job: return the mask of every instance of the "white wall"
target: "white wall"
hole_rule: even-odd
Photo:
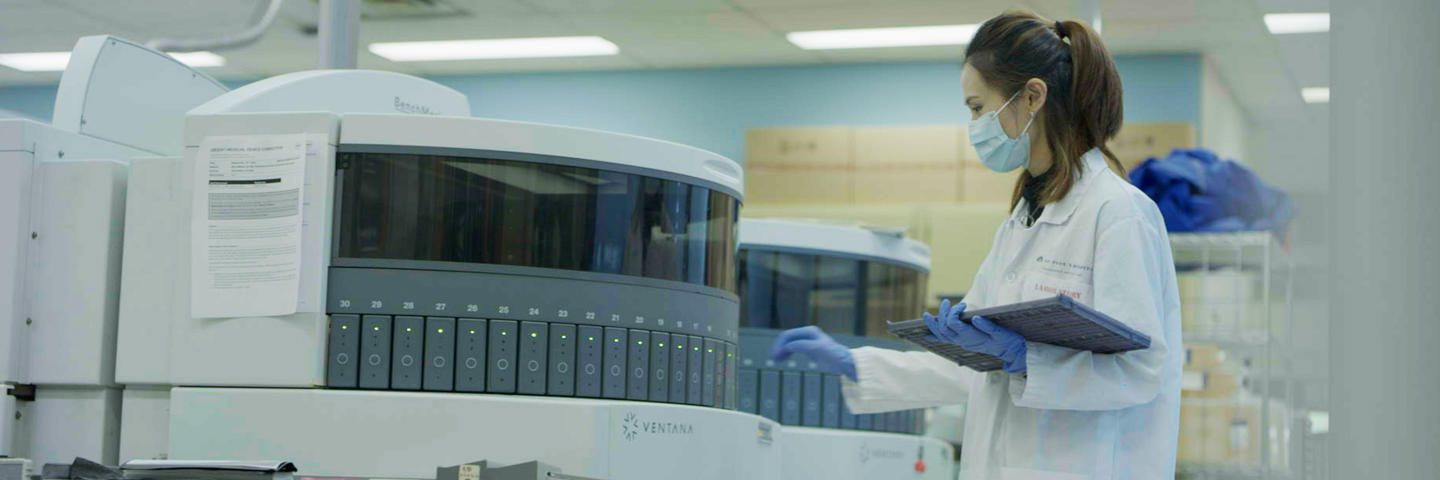
[[[1214,151],[1223,158],[1233,159],[1246,164],[1251,164],[1247,147],[1247,133],[1250,128],[1250,122],[1244,110],[1239,106],[1231,92],[1221,78],[1212,58],[1205,56],[1201,61],[1200,104],[1200,133],[1199,146]]]

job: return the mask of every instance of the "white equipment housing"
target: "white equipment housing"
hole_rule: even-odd
[[[185,121],[185,159],[148,159],[134,162],[128,216],[120,323],[116,379],[127,385],[123,453],[179,459],[277,457],[296,462],[307,474],[394,477],[429,477],[434,467],[483,458],[504,462],[539,460],[585,477],[635,479],[778,479],[780,431],[772,420],[717,407],[733,399],[722,386],[726,349],[738,339],[733,273],[734,229],[743,176],[738,164],[708,152],[667,142],[584,129],[468,117],[466,97],[430,81],[386,72],[336,71],[290,74],[246,86],[192,110]],[[346,195],[410,190],[401,182],[374,189],[360,184],[365,161],[390,170],[435,166],[428,175],[455,175],[472,182],[492,182],[525,197],[640,192],[638,185],[660,185],[644,192],[689,192],[665,197],[693,208],[665,210],[669,223],[632,231],[681,230],[654,235],[654,244],[699,236],[712,242],[672,243],[678,263],[659,257],[609,272],[607,256],[559,266],[531,260],[364,256],[351,223],[384,217],[397,224],[377,233],[398,244],[413,232],[452,226],[456,223],[404,224],[423,216],[398,210],[429,198],[420,192],[383,210],[347,216]],[[676,357],[704,358],[706,370],[676,379],[689,404],[640,402],[646,391],[612,392],[607,382],[603,395],[518,396],[476,392],[555,394],[555,389],[527,392],[513,385],[496,387],[496,372],[475,391],[447,384],[443,392],[401,391],[398,372],[373,387],[354,381],[355,362],[334,343],[346,321],[378,318],[399,337],[401,319],[456,321],[489,319],[492,340],[507,322],[545,334],[596,328],[617,345],[643,344],[651,332],[698,340]],[[201,142],[212,136],[298,134],[309,138],[302,211],[299,307],[296,314],[274,317],[191,319],[191,205]],[[597,200],[578,218],[604,229],[615,202],[641,197],[620,195]],[[459,238],[521,228],[487,227],[464,232]],[[503,373],[508,365],[481,354],[480,361]],[[622,388],[630,370],[611,368],[608,358],[603,371],[619,373]],[[157,418],[168,425],[165,436],[153,434]],[[463,365],[459,352],[451,361],[425,364]],[[682,211],[701,216],[675,221]],[[595,245],[610,238],[594,233]]]
[[[16,385],[35,385],[35,401],[19,401],[7,394],[0,405],[0,455],[31,458],[37,463],[68,462],[78,456],[111,463],[118,460],[121,391],[113,379],[126,188],[130,161],[137,157],[179,154],[179,120],[185,111],[225,91],[225,86],[163,54],[115,37],[96,36],[79,39],[58,91],[53,126],[27,120],[0,120],[0,309],[0,381],[8,392]]]
[[[821,476],[781,477],[778,450],[786,435],[767,419],[713,408],[626,401],[488,395],[320,390],[179,388],[173,391],[172,452],[177,458],[292,458],[307,471],[329,475],[398,478],[425,478],[434,475],[434,466],[451,465],[482,458],[504,464],[538,460],[557,467],[567,474],[606,479],[672,479],[676,478],[731,479],[826,478]]]
[[[895,231],[875,230],[850,223],[746,218],[740,224],[741,265],[749,280],[742,290],[747,306],[742,349],[742,410],[753,410],[783,423],[782,463],[785,478],[867,479],[878,478],[950,479],[954,477],[953,447],[944,440],[923,435],[927,412],[913,411],[852,416],[844,405],[837,376],[798,356],[780,365],[767,358],[771,343],[781,329],[816,324],[847,346],[908,347],[903,342],[875,337],[874,323],[923,310],[923,282],[930,269],[930,248]],[[909,295],[890,290],[875,290],[876,278],[907,282]],[[887,308],[873,308],[876,302],[891,302]],[[801,402],[791,400],[798,392]]]

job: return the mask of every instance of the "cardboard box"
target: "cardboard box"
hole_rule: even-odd
[[[803,127],[799,128],[772,128],[747,130],[746,171],[746,205],[775,203],[838,204],[851,204],[854,200],[852,130],[848,127]]]
[[[745,200],[746,208],[752,205],[777,204],[852,204],[854,200],[853,173],[847,169],[815,169],[793,168],[786,164],[762,163],[746,164]]]
[[[950,295],[967,293],[971,287],[974,275],[989,252],[996,231],[1009,215],[1007,203],[968,203],[955,205],[930,205],[925,208],[920,222],[921,226],[916,238],[931,246],[932,264],[927,302],[935,302],[936,295]]]
[[[1182,402],[1180,410],[1180,422],[1177,455],[1178,460],[1184,462],[1198,462],[1203,460],[1202,447],[1203,439],[1200,431],[1200,427],[1203,419],[1203,413],[1200,407]]]
[[[898,166],[891,168],[873,168],[858,167],[852,178],[855,203],[859,205],[941,202],[952,202],[956,200],[960,186],[958,164],[950,165],[920,165]]]
[[[853,130],[849,127],[796,127],[792,128],[763,128],[746,130],[746,167],[752,162],[809,165],[823,165],[847,167],[853,166]]]
[[[1258,275],[1230,268],[1222,268],[1209,271],[1190,271],[1177,273],[1177,285],[1182,302],[1187,301],[1222,302],[1239,303],[1259,300],[1263,293],[1263,285]]]
[[[1004,204],[1008,208],[1011,203],[1019,175],[1018,171],[1006,173],[997,173],[986,167],[977,160],[973,161],[967,161],[961,162],[960,181],[960,198],[962,203],[993,204]]]
[[[906,165],[951,164],[961,160],[962,127],[955,125],[934,126],[870,127],[854,127],[853,132],[853,157],[858,168],[874,165]]]
[[[1180,429],[1177,455],[1178,461],[1225,464],[1258,465],[1261,433],[1263,429],[1259,422],[1259,408],[1253,405],[1182,402],[1180,413]]]
[[[958,126],[917,126],[913,127],[856,127],[853,132],[855,173],[854,180],[855,200],[857,204],[952,202],[958,200],[959,178],[959,144],[960,132]]]
[[[1200,376],[1199,389],[1190,384],[1186,386],[1190,388],[1182,388],[1182,398],[1199,398],[1214,399],[1235,398],[1243,381],[1243,376],[1232,373],[1220,371],[1205,371],[1201,372],[1186,372],[1192,376],[1196,374]]]
[[[1197,144],[1196,134],[1194,126],[1188,123],[1127,123],[1122,128],[1115,139],[1110,142],[1109,147],[1128,171],[1150,157],[1165,157],[1174,148],[1195,148]]]
[[[921,210],[913,205],[827,205],[775,204],[752,206],[748,204],[742,208],[742,216],[746,218],[805,219],[839,220],[855,222],[867,225],[893,227],[906,229],[906,235],[917,239],[918,224]]]
[[[1187,344],[1185,346],[1186,361],[1185,359],[1184,369],[1189,370],[1202,371],[1215,369],[1223,366],[1227,357],[1226,351],[1213,344]]]
[[[1258,465],[1261,445],[1260,437],[1264,429],[1260,421],[1259,407],[1244,405],[1232,409],[1231,421],[1229,427],[1229,437],[1228,441],[1229,449],[1227,457],[1229,461],[1245,465]]]

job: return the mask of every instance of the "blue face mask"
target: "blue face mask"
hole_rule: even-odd
[[[1004,131],[998,117],[998,113],[1006,108],[1021,92],[1016,92],[1005,104],[995,111],[986,113],[970,123],[968,129],[970,142],[977,152],[982,163],[993,171],[1000,172],[1008,172],[1021,167],[1028,166],[1031,142],[1027,132],[1034,120],[1035,113],[1031,111],[1029,120],[1017,139],[1011,139]]]

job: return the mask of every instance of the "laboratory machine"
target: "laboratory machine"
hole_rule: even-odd
[[[892,229],[798,220],[744,219],[740,223],[741,358],[739,368],[739,408],[781,423],[785,438],[782,460],[785,478],[922,478],[947,479],[953,476],[953,447],[943,440],[924,436],[926,411],[912,410],[857,415],[849,411],[841,392],[841,377],[823,370],[800,354],[780,363],[768,358],[775,336],[785,329],[810,325],[818,326],[840,342],[851,347],[872,346],[911,351],[915,346],[887,334],[885,322],[915,318],[923,309],[930,259],[929,247]]]
[[[123,433],[132,454],[179,459],[283,457],[310,474],[399,478],[427,477],[435,467],[482,458],[509,464],[537,460],[578,476],[615,479],[779,479],[783,431],[775,421],[737,410],[740,301],[736,291],[737,224],[744,176],[738,163],[709,152],[673,143],[588,129],[469,117],[468,98],[435,82],[393,73],[349,70],[297,72],[246,85],[191,110],[184,118],[184,157],[135,162],[126,229],[147,231],[144,242],[126,242],[116,378],[137,391],[136,415],[163,425]]]
[[[79,39],[57,90],[52,121],[48,124],[26,119],[0,119],[0,457],[29,458],[35,466],[83,457],[114,464],[118,460],[122,391],[114,376],[125,202],[130,164],[137,158],[180,154],[179,128],[185,111],[227,91],[226,86],[168,56],[115,37],[97,36]]]

